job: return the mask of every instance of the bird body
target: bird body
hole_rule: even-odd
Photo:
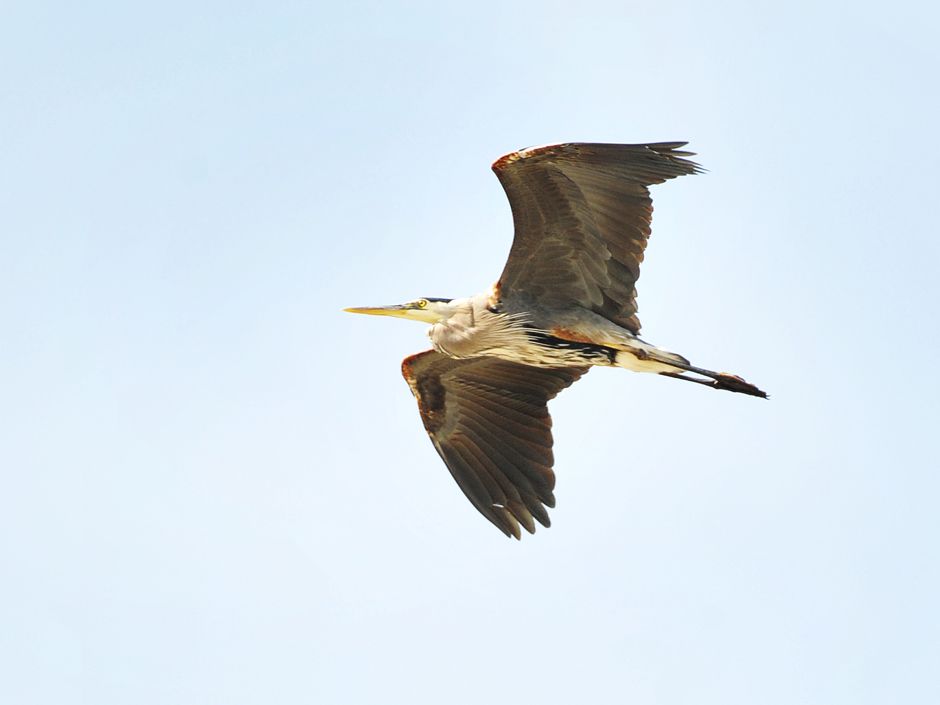
[[[680,356],[655,348],[628,331],[599,316],[581,316],[579,321],[572,320],[568,327],[557,324],[566,317],[556,311],[556,325],[546,328],[535,326],[528,311],[503,311],[494,289],[471,297],[430,303],[439,318],[427,331],[435,351],[456,359],[488,356],[539,367],[621,366],[635,371],[654,372],[675,371],[674,365],[650,359],[650,353],[679,363],[688,362]]]
[[[555,506],[551,422],[546,403],[594,366],[612,366],[658,374],[716,388],[766,398],[766,394],[740,377],[694,366],[684,357],[640,340],[635,285],[650,229],[652,206],[647,186],[678,176],[700,172],[681,142],[634,145],[569,143],[526,149],[503,156],[492,165],[509,198],[515,226],[514,243],[500,279],[489,291],[462,299],[426,298],[395,306],[345,309],[350,312],[399,317],[428,323],[432,349],[405,359],[401,370],[418,403],[425,429],[454,478],[475,507],[505,534],[520,538],[520,526],[534,533],[536,520],[547,527],[550,523],[546,508]]]

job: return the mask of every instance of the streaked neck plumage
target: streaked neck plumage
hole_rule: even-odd
[[[438,351],[456,358],[474,357],[488,355],[501,356],[502,352],[527,344],[526,329],[523,318],[497,312],[489,307],[491,302],[490,292],[471,297],[452,300],[443,305],[435,303],[443,318],[430,328],[428,334],[434,346]]]

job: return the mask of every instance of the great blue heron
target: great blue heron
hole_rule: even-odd
[[[648,186],[702,170],[681,150],[685,141],[634,145],[569,143],[522,149],[499,158],[492,166],[510,201],[515,230],[512,248],[499,280],[489,291],[464,299],[423,298],[402,305],[345,309],[349,312],[397,317],[428,323],[433,349],[405,358],[401,369],[417,401],[425,428],[452,475],[472,504],[506,535],[520,538],[520,525],[533,534],[536,520],[549,527],[547,508],[555,505],[551,423],[546,403],[594,366],[623,367],[764,398],[768,395],[740,377],[692,366],[686,358],[640,340],[635,286],[650,230],[652,207]]]

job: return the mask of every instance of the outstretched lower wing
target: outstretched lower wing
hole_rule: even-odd
[[[520,537],[520,524],[532,534],[535,530],[534,518],[546,527],[551,524],[545,507],[554,507],[554,483],[551,423],[547,402],[586,373],[588,368],[539,368],[490,357],[454,359],[433,350],[407,357],[402,364],[402,372],[416,398],[424,425],[438,452],[465,495],[482,514],[508,536]]]
[[[526,149],[503,156],[492,165],[510,201],[515,227],[514,243],[499,282],[500,298],[512,307],[514,298],[519,308],[531,310],[533,303],[554,308],[586,308],[638,334],[635,285],[650,231],[652,203],[647,187],[678,176],[700,172],[700,166],[684,158],[692,153],[679,150],[686,142],[629,145],[577,143],[558,144]]]

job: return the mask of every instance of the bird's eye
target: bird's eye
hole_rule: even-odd
[[[416,302],[417,307],[421,309],[425,309],[428,305],[428,301],[424,299],[421,299]]]

